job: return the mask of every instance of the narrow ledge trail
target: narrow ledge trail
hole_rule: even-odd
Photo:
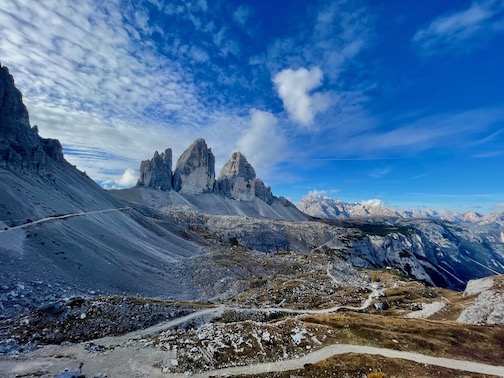
[[[16,226],[11,227],[7,227],[0,229],[0,233],[6,232],[18,229],[29,227],[38,224],[50,221],[67,219],[73,217],[90,215],[118,211],[123,211],[131,209],[131,207],[124,207],[122,208],[116,208],[101,210],[86,212],[80,212],[57,216],[48,217],[44,218],[34,221],[29,222]]]

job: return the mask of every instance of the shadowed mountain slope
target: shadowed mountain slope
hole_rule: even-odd
[[[151,220],[144,217],[104,190],[86,175],[64,160],[60,143],[56,140],[40,138],[36,127],[30,127],[28,113],[22,102],[22,95],[15,87],[13,78],[5,67],[0,67],[0,282],[37,287],[42,297],[94,290],[109,293],[140,293],[165,297],[190,298],[196,296],[196,291],[179,261],[198,253],[200,246],[177,235],[178,227],[167,225],[161,227]]]

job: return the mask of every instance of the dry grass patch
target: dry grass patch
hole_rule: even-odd
[[[502,365],[504,360],[504,326],[473,326],[450,322],[441,322],[428,320],[395,318],[375,315],[345,313],[347,314],[339,314],[308,316],[302,318],[305,322],[328,325],[336,331],[336,337],[339,342],[360,345],[368,345],[406,351],[413,351],[429,355],[462,359],[491,364]]]
[[[426,365],[410,361],[379,356],[359,354],[347,354],[339,356],[333,357],[315,364],[308,364],[302,369],[276,373],[268,373],[253,375],[240,375],[239,378],[295,378],[299,377],[310,378],[327,378],[331,377],[344,378],[352,378],[356,377],[363,378],[392,378],[413,377],[436,378],[442,377],[459,378],[489,378],[493,376],[465,372],[458,370]]]

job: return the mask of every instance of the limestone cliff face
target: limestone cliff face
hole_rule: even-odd
[[[156,151],[152,159],[143,161],[141,162],[140,171],[140,175],[137,186],[143,186],[164,191],[172,189],[172,153],[171,149],[167,149],[162,153],[160,154]]]
[[[55,160],[60,162],[64,161],[61,145],[59,141],[51,139],[46,139],[39,137],[37,127],[30,128],[28,112],[23,102],[21,93],[15,86],[13,77],[9,73],[8,68],[0,66],[0,166],[18,170],[34,171],[38,172],[44,169],[49,159]]]
[[[270,187],[265,185],[263,181],[257,177],[254,169],[243,154],[235,151],[222,169],[217,180],[215,180],[215,158],[211,150],[207,145],[204,139],[197,139],[183,153],[178,160],[173,175],[171,170],[172,162],[172,154],[171,149],[167,149],[163,154],[156,152],[151,160],[142,161],[140,168],[140,176],[137,186],[166,191],[173,190],[182,194],[192,194],[213,193],[234,200],[245,202],[253,202],[259,199],[269,205],[280,205],[284,207],[295,207],[291,202],[284,198],[274,196]]]
[[[240,152],[235,152],[222,169],[217,181],[219,190],[223,194],[227,197],[241,201],[252,201],[256,194],[255,189],[256,177],[255,170]]]
[[[197,139],[181,156],[178,160],[173,176],[173,189],[179,192],[189,194],[212,193],[215,189],[215,158],[210,148],[208,148],[204,139]]]
[[[255,193],[256,197],[262,200],[266,203],[270,205],[272,204],[275,198],[272,193],[272,190],[270,186],[267,187],[261,179],[257,178],[255,180]]]

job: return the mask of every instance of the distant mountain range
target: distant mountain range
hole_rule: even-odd
[[[449,210],[434,210],[430,209],[420,210],[404,210],[385,207],[381,200],[370,200],[359,203],[350,203],[315,193],[316,194],[309,194],[301,199],[296,206],[301,211],[311,216],[326,219],[374,218],[378,217],[393,218],[412,218],[435,219],[458,223],[478,225],[497,228],[504,227],[504,213],[500,213],[496,212],[483,215],[473,211],[461,213]]]

